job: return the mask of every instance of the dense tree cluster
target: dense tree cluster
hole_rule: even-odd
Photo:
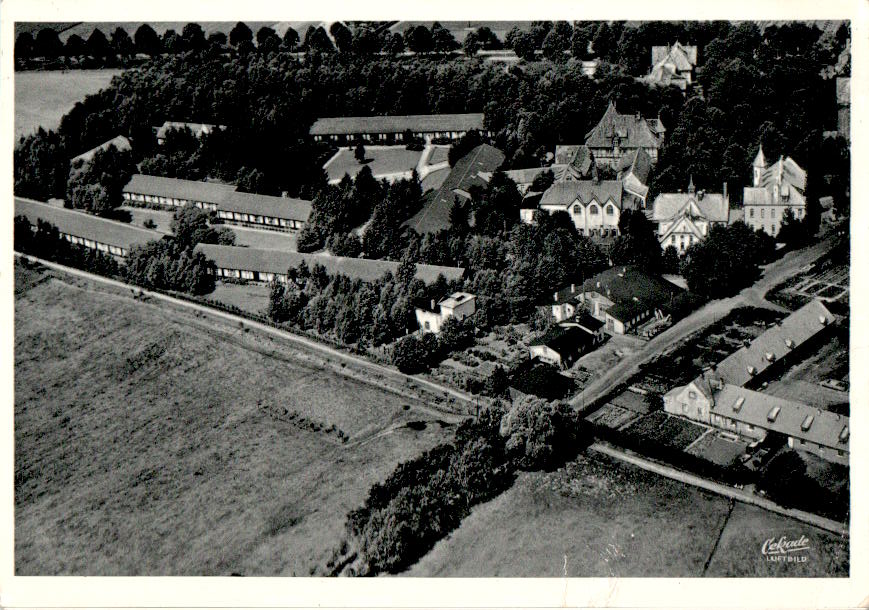
[[[709,298],[719,298],[732,295],[756,280],[759,272],[758,266],[769,261],[774,252],[775,246],[774,239],[761,230],[754,231],[741,221],[726,227],[714,226],[704,240],[689,246],[682,264],[682,272],[690,291]]]
[[[615,240],[610,252],[611,261],[616,265],[633,265],[651,272],[658,272],[662,270],[662,251],[655,226],[642,210],[629,210],[622,211],[619,221],[619,235]]]
[[[498,405],[483,411],[477,419],[464,421],[459,427],[452,444],[440,445],[411,461],[401,464],[381,483],[373,485],[363,506],[348,513],[346,528],[346,555],[356,555],[346,572],[361,575],[401,572],[420,558],[439,540],[456,528],[475,505],[494,497],[509,487],[518,469],[553,468],[579,451],[587,439],[578,419],[566,406],[549,404],[536,398],[515,407],[507,417]],[[339,555],[327,567],[334,570],[343,568]],[[511,423],[504,429],[501,423],[506,416]]]
[[[73,166],[67,183],[65,205],[72,208],[82,209],[100,216],[110,216],[123,202],[123,188],[136,170],[132,154],[128,151],[119,151],[114,145],[110,145],[106,150],[98,149],[89,161],[80,160]]]
[[[439,334],[425,333],[420,336],[410,335],[399,341],[392,347],[391,361],[401,372],[410,374],[422,372],[435,365],[452,352],[466,348],[473,344],[473,337],[474,329],[471,319],[460,321],[453,317],[449,317],[442,326]]]
[[[14,247],[15,251],[104,276],[114,277],[119,275],[119,265],[112,256],[79,244],[73,244],[61,237],[57,228],[46,221],[39,220],[35,231],[27,218],[23,216],[17,216],[14,220]]]
[[[49,131],[39,128],[36,133],[20,140],[14,151],[14,194],[44,201],[50,198],[62,198],[65,194],[69,168],[69,162],[61,136],[56,131]]]

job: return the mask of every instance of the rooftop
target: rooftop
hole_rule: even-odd
[[[555,183],[542,195],[540,206],[562,206],[566,207],[578,200],[585,206],[593,200],[602,204],[612,201],[617,207],[621,208],[622,196],[622,183],[618,180],[603,180],[599,181],[589,180],[576,180]]]
[[[139,174],[134,174],[123,190],[129,193],[175,198],[219,204],[237,189],[234,185],[162,177]]]
[[[132,246],[163,238],[161,233],[102,218],[82,212],[55,206],[44,203],[15,197],[14,201],[15,215],[25,215],[32,225],[36,225],[38,219],[48,222],[57,227],[60,232],[130,250]]]
[[[660,277],[652,275],[631,266],[619,266],[605,270],[583,283],[583,292],[597,292],[612,301],[614,305],[607,310],[608,314],[617,319],[622,320],[628,319],[637,313],[646,309],[667,306],[674,295],[681,293],[681,289]]]
[[[652,220],[656,222],[674,219],[681,216],[687,216],[695,218],[701,218],[714,222],[727,222],[729,215],[729,203],[722,193],[700,193],[663,193],[657,196],[653,206],[654,210]]]
[[[475,295],[465,292],[456,292],[443,299],[439,304],[443,307],[454,308],[460,304],[476,299]]]
[[[595,339],[594,335],[583,329],[577,326],[554,326],[535,340],[530,343],[529,346],[545,346],[560,354],[576,350],[594,341]]]
[[[121,135],[119,135],[71,159],[70,163],[73,164],[78,161],[90,162],[98,150],[107,150],[110,146],[114,146],[119,151],[128,151],[132,149],[129,139]]]
[[[738,386],[742,386],[761,373],[775,361],[807,341],[836,320],[832,313],[818,300],[813,300],[788,316],[778,324],[768,329],[747,346],[740,349],[723,360],[715,368],[715,373],[727,383]]]
[[[388,272],[394,275],[399,267],[399,262],[381,260],[341,257],[319,254],[308,254],[233,246],[206,244],[196,245],[196,250],[202,252],[220,268],[285,274],[289,268],[294,268],[304,261],[310,268],[319,263],[332,275],[342,274],[353,279],[358,279],[368,282],[380,279]],[[428,284],[433,283],[440,274],[448,280],[460,280],[464,275],[464,268],[418,264],[416,278]]]
[[[307,222],[311,212],[312,202],[305,200],[233,191],[227,195],[219,205],[219,209],[224,210],[272,217],[277,218],[297,220]]]
[[[662,63],[672,63],[679,70],[691,70],[697,63],[697,54],[698,50],[697,46],[691,45],[683,45],[677,41],[674,45],[652,46],[652,65],[655,66]]]
[[[407,130],[414,132],[430,132],[484,130],[484,115],[480,113],[460,114],[402,115],[387,116],[343,117],[320,118],[316,120],[310,129],[310,135],[351,135],[361,133],[402,133]]]
[[[610,102],[609,106],[599,122],[586,136],[586,145],[591,148],[611,148],[614,144],[613,139],[617,138],[622,149],[639,147],[654,148],[659,148],[664,130],[663,126],[658,119],[646,120],[638,114],[623,115],[618,113],[614,103]]]

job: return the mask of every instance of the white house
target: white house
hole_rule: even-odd
[[[672,245],[682,254],[692,245],[704,239],[715,224],[728,225],[730,214],[729,202],[725,185],[723,193],[707,193],[702,190],[696,193],[692,180],[686,193],[663,193],[657,196],[654,202],[652,220],[658,224],[658,238],[663,250]]]
[[[431,332],[438,334],[447,318],[455,317],[460,322],[474,314],[476,297],[470,293],[462,292],[456,292],[439,302],[437,308],[433,299],[430,309],[416,308],[415,313],[419,328],[424,332]]]
[[[618,180],[576,180],[553,184],[541,197],[539,209],[551,214],[560,211],[567,212],[576,227],[582,235],[589,236],[593,235],[602,236],[616,235],[622,207],[622,182]]]

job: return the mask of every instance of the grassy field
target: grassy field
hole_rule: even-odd
[[[207,297],[225,304],[234,306],[246,311],[256,314],[263,314],[268,308],[270,290],[269,286],[261,284],[236,284],[217,282],[214,292]]]
[[[395,146],[391,147],[365,147],[367,163],[375,177],[383,175],[410,171],[415,168],[421,156],[421,151],[411,151],[402,146]],[[342,148],[339,152],[337,157],[333,159],[325,169],[329,180],[340,180],[346,173],[353,177],[364,167],[356,160],[353,150]]]
[[[313,566],[324,563],[341,536],[346,511],[360,505],[372,483],[382,480],[400,461],[409,459],[444,439],[447,430],[399,396],[324,368],[312,354],[231,325],[204,319],[179,308],[135,301],[128,295],[65,276],[53,278],[17,268],[15,310],[15,568],[18,575],[214,575],[218,574],[307,575]],[[405,423],[429,420],[424,430],[410,430]]]
[[[113,76],[121,72],[118,70],[100,70],[48,71],[16,72],[14,77],[15,89],[15,134],[16,140],[35,131],[40,127],[47,129],[55,129],[59,126],[61,118],[78,102],[88,95],[96,92],[108,86]]]
[[[782,570],[777,576],[845,576],[848,568],[847,542],[795,521],[759,510],[738,506],[728,520],[728,500],[597,455],[583,456],[554,473],[523,473],[509,491],[494,500],[477,507],[450,537],[438,543],[408,574],[413,576],[558,577],[565,575],[576,577],[701,577],[712,553],[708,576],[766,575],[770,567],[759,552],[766,537],[804,532],[818,553],[797,571]],[[725,537],[716,550],[715,542],[724,527]]]

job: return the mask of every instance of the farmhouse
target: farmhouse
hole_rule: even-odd
[[[745,222],[753,229],[762,229],[771,236],[776,236],[780,229],[785,210],[791,209],[796,219],[804,219],[806,203],[804,192],[806,187],[806,173],[792,158],[783,156],[775,163],[769,166],[760,146],[753,164],[753,186],[744,188],[743,205],[745,212]]]
[[[794,358],[793,354],[798,351],[805,351],[810,341],[821,335],[835,323],[835,316],[818,300],[813,300],[768,329],[749,344],[741,348],[717,364],[715,368],[716,375],[727,383],[739,386],[755,386],[762,382],[764,377],[787,364]]]
[[[419,308],[415,309],[416,318],[420,329],[425,332],[439,333],[444,322],[449,318],[456,318],[459,322],[464,320],[475,313],[475,305],[476,297],[470,293],[462,292],[456,292],[441,301],[436,309],[434,300],[432,300],[430,309]]]
[[[707,193],[703,190],[696,192],[692,179],[689,184],[687,193],[663,193],[657,196],[654,202],[652,219],[658,226],[658,237],[662,248],[673,246],[682,254],[692,245],[704,239],[714,225],[728,225],[730,212],[726,183],[722,193]]]
[[[599,342],[595,334],[591,333],[579,326],[554,326],[536,340],[529,345],[529,354],[531,359],[537,359],[543,362],[562,368],[568,368],[583,354]]]
[[[663,142],[665,131],[660,119],[645,119],[639,114],[619,114],[614,103],[611,101],[599,123],[586,135],[586,144],[598,164],[611,166],[615,169],[625,153],[632,153],[639,148],[643,148],[649,155],[653,163],[657,161],[659,149]]]
[[[786,436],[788,445],[792,448],[812,453],[833,462],[847,464],[849,459],[849,417],[727,383],[713,373],[701,376],[685,386],[676,388],[663,396],[664,410],[669,413],[713,426],[753,440],[763,440],[771,432]]]
[[[587,236],[613,236],[618,234],[618,224],[622,208],[623,190],[621,180],[578,180],[555,183],[544,192],[539,204],[540,210],[551,214],[558,211],[567,212],[580,234]]]
[[[470,190],[475,187],[485,188],[487,183],[481,176],[495,171],[506,160],[503,152],[488,144],[479,144],[456,162],[438,190],[426,194],[423,209],[405,223],[420,234],[436,232],[450,227],[449,212],[457,198],[466,200],[470,198]]]
[[[400,263],[391,261],[330,256],[322,254],[306,254],[283,251],[199,243],[194,249],[201,252],[215,263],[217,276],[247,280],[255,282],[287,281],[287,271],[291,268],[296,268],[303,262],[310,268],[320,264],[328,274],[338,274],[368,282],[380,279],[387,273],[396,274]],[[463,279],[465,269],[461,268],[421,264],[417,264],[416,278],[428,284],[434,283],[441,274],[449,281]]]
[[[677,41],[674,45],[658,46],[652,46],[652,66],[650,74],[645,78],[646,82],[657,85],[664,86],[674,85],[684,91],[692,84],[697,63],[697,46],[683,45]]]
[[[167,121],[161,126],[156,128],[156,136],[157,142],[160,146],[165,142],[166,134],[172,130],[181,130],[188,129],[198,138],[215,131],[225,129],[225,126],[199,123],[183,122]]]
[[[615,334],[624,334],[635,329],[644,322],[652,317],[663,318],[675,297],[683,290],[660,277],[647,273],[633,266],[609,268],[583,283],[579,299],[585,309],[595,318],[605,323],[606,330]]]
[[[232,191],[218,204],[217,217],[229,223],[239,225],[282,231],[301,229],[308,220],[311,213],[312,202],[305,200]]]
[[[130,151],[132,148],[129,139],[121,135],[119,135],[75,157],[70,160],[70,165],[75,166],[80,160],[83,164],[88,163],[92,160],[97,151],[105,151],[113,146],[119,151]]]
[[[409,132],[413,137],[430,141],[437,138],[446,138],[455,140],[463,136],[469,131],[476,130],[485,135],[491,135],[484,128],[484,115],[480,112],[466,114],[446,114],[320,118],[315,121],[309,132],[315,141],[328,141],[338,143],[352,142],[359,139],[365,142],[388,144],[404,141],[405,134]]]
[[[123,190],[123,197],[125,201],[132,203],[147,203],[178,207],[189,204],[205,210],[216,210],[226,197],[235,191],[236,186],[209,182],[194,181],[138,174],[134,174]]]
[[[33,227],[37,226],[39,219],[56,226],[61,236],[71,243],[80,245],[121,258],[126,257],[133,246],[140,245],[162,238],[162,234],[115,221],[102,218],[89,214],[16,197],[14,201],[16,216],[24,215]]]

